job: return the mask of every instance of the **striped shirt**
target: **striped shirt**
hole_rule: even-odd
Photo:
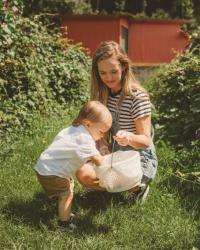
[[[140,90],[136,90],[135,95],[137,97],[126,96],[121,105],[118,115],[119,122],[117,122],[115,124],[116,118],[116,114],[117,104],[120,97],[120,92],[119,92],[115,94],[110,94],[108,98],[107,106],[111,113],[113,117],[113,127],[117,123],[119,127],[117,129],[125,130],[127,131],[136,133],[136,129],[135,122],[138,118],[141,118],[145,116],[151,115],[151,104],[148,97],[144,92]]]

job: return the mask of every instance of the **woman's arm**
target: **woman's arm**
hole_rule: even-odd
[[[151,116],[144,116],[146,117],[139,118],[135,121],[136,129],[136,134],[123,130],[119,130],[114,138],[118,143],[119,145],[126,146],[128,145],[133,147],[137,149],[141,149],[146,148],[150,145],[151,139]]]

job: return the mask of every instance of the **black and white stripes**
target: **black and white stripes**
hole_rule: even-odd
[[[151,115],[151,104],[148,97],[143,91],[139,90],[138,89],[135,93],[135,97],[127,96],[126,96],[121,105],[119,113],[119,121],[120,129],[136,133],[135,120],[142,117],[149,115]],[[120,93],[116,93],[115,95],[111,94],[109,96],[107,104],[108,108],[113,115],[116,111],[118,102],[120,95]]]

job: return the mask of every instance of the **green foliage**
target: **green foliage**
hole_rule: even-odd
[[[200,191],[200,155],[199,150],[200,146],[200,142],[196,142],[194,143],[193,143],[192,147],[188,148],[184,148],[178,151],[175,159],[176,165],[175,174],[183,181],[188,181],[192,183],[194,184],[192,185],[198,185]]]
[[[161,9],[157,9],[153,14],[152,12],[151,18],[154,19],[162,19],[160,20],[165,19],[170,19],[169,12],[168,14],[165,10]]]
[[[190,41],[193,41],[189,44],[188,49],[189,50],[193,52],[193,53],[197,55],[199,54],[200,46],[200,26],[198,22],[194,22],[196,23],[186,24],[185,24],[180,28],[184,31],[183,32],[187,33],[187,34],[189,37]]]
[[[117,0],[114,2],[116,10],[119,11],[124,11],[125,7],[125,1],[123,0]]]
[[[194,17],[194,5],[193,0],[175,0],[177,1],[173,1],[172,10],[172,14],[175,14],[173,15],[179,18],[190,19]]]
[[[23,0],[24,4],[24,14],[28,16],[28,15],[32,15],[37,14],[42,12],[45,13],[53,13],[72,14],[88,14],[92,13],[92,9],[90,4],[89,1],[85,0],[33,0],[29,1]]]
[[[162,176],[162,180],[160,184],[162,186],[168,187],[170,193],[174,189],[179,190],[179,195],[189,202],[189,200],[193,200],[198,203],[200,201],[199,197],[200,187],[200,157],[199,150],[200,142],[196,141],[192,146],[178,150],[173,147],[168,145],[161,140],[157,144],[157,153],[159,161],[159,167],[158,174]],[[159,178],[159,176],[156,177]]]
[[[157,122],[157,128],[160,129],[160,135],[174,144],[182,144],[186,145],[195,139],[195,133],[198,128],[199,130],[200,118],[200,74],[199,76],[200,68],[200,49],[199,36],[197,36],[195,40],[193,37],[193,43],[191,44],[186,52],[180,55],[170,64],[161,69],[159,73],[152,77],[150,81],[150,91],[152,94],[152,98],[157,110],[155,118]]]
[[[0,115],[0,130],[1,136],[17,130],[31,125],[32,117],[32,113],[40,113],[47,116],[50,112],[57,112],[59,105],[64,105],[68,102],[82,103],[86,101],[88,97],[87,92],[88,70],[89,63],[87,58],[79,46],[73,46],[60,39],[60,33],[49,33],[42,23],[13,14],[12,8],[5,11],[1,11],[0,48],[0,96],[1,100]]]
[[[16,13],[20,13],[26,16],[29,16],[41,13],[51,13],[76,14],[88,14],[92,13],[91,3],[87,0],[28,0],[30,1],[24,0],[4,0],[0,5],[0,6],[4,6],[4,9],[13,9]]]
[[[5,12],[10,11],[14,13],[15,14],[22,14],[24,6],[23,4],[23,0],[4,0],[0,2],[0,17],[3,17]]]
[[[200,75],[199,77],[200,68],[199,45],[200,45],[198,33],[199,26],[188,25],[183,27],[183,31],[190,31],[190,37],[193,41],[186,52],[175,59],[171,64],[160,70],[150,81],[150,90],[157,112],[155,116],[157,130],[158,144],[164,139],[169,141],[176,147],[176,151],[174,150],[167,154],[167,163],[162,164],[164,158],[165,160],[167,150],[164,150],[165,157],[161,157],[161,161],[160,164],[166,166],[171,165],[171,185],[179,185],[183,193],[190,193],[199,192],[200,188],[200,155],[199,151],[200,143],[199,139],[195,133],[199,128],[200,120]],[[181,146],[186,146],[177,151],[177,147]],[[163,145],[161,148],[164,149]]]
[[[183,31],[188,33],[191,40],[192,41],[185,53],[180,55],[170,64],[163,68],[150,79],[149,90],[152,95],[152,99],[156,109],[154,120],[156,120],[156,135],[158,143],[163,140],[171,142],[176,149],[177,150],[172,150],[171,156],[174,158],[170,162],[171,166],[173,166],[171,176],[175,184],[180,184],[183,192],[194,193],[194,191],[199,192],[200,188],[200,154],[199,150],[200,146],[199,134],[200,122],[200,52],[200,38],[199,34],[200,28],[199,24],[187,24],[182,27]],[[168,162],[170,158],[168,157]]]
[[[118,13],[123,12],[122,14],[126,13],[134,16],[143,18],[147,19],[151,18],[156,19],[166,19],[170,18],[174,19],[180,18],[185,19],[198,18],[199,16],[200,4],[199,0],[171,0],[167,1],[153,0],[111,0],[107,1],[103,0],[29,0],[31,1],[23,0],[4,0],[4,5],[12,7],[17,8],[17,12],[23,13],[26,16],[30,16],[43,13],[47,14],[59,14],[57,13],[66,14],[95,14],[99,13],[103,14],[110,13]]]
[[[199,0],[170,0],[166,1],[160,0],[111,0],[107,1],[103,0],[92,0],[91,3],[93,9],[98,13],[110,13],[123,12],[130,15],[136,16],[136,18],[143,18],[147,19],[151,18],[156,19],[178,19],[176,18],[187,19],[195,18],[199,17],[200,4]]]

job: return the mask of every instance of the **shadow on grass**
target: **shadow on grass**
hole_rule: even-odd
[[[81,207],[85,209],[90,209],[91,213],[93,215],[106,210],[111,204],[114,205],[120,205],[125,203],[125,199],[123,193],[112,193],[96,191],[91,191],[89,192],[77,193],[75,196],[74,201],[75,199],[75,206],[77,206]]]
[[[20,200],[14,200],[9,202],[3,209],[3,213],[8,221],[9,219],[13,225],[23,224],[40,230],[45,227],[49,230],[55,231],[56,229],[55,215],[57,211],[57,207],[56,200],[51,200],[43,193],[36,193],[32,200],[28,201]],[[75,194],[73,205],[75,213],[81,207],[84,211],[84,215],[77,214],[75,223],[78,225],[78,229],[74,233],[81,235],[102,233],[103,234],[108,233],[111,229],[111,227],[105,224],[98,225],[93,222],[94,215],[101,211],[105,211],[110,204],[118,204],[122,201],[123,197],[120,193],[116,194],[112,194],[105,192],[91,192],[83,197],[81,193]]]
[[[3,213],[5,214],[7,219],[8,219],[14,224],[18,224],[20,223],[25,224],[32,227],[39,228],[40,228],[42,224],[47,225],[45,226],[49,227],[51,223],[50,220],[54,217],[56,209],[56,203],[51,201],[44,193],[37,193],[32,200],[28,201],[20,200],[13,200],[8,203],[3,209]]]

